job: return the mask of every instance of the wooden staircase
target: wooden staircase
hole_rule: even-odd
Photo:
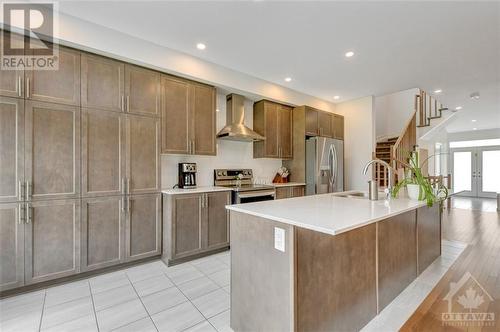
[[[391,165],[391,152],[394,145],[398,139],[398,137],[393,137],[386,140],[377,143],[375,152],[373,157],[377,159],[381,159]],[[379,187],[386,187],[387,185],[389,173],[386,167],[381,167],[378,163],[373,171],[375,173],[373,177],[375,179],[379,182]]]

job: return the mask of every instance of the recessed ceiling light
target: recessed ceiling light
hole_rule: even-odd
[[[481,97],[480,96],[479,92],[475,92],[471,94],[470,97],[472,100],[477,100]]]
[[[456,109],[454,110],[458,110],[457,111],[462,109],[462,106],[458,106],[454,108]]]
[[[197,43],[196,47],[198,47],[196,48],[200,50],[204,50],[206,49],[206,45],[202,43]]]
[[[477,128],[473,128],[473,130],[477,130]]]
[[[337,95],[332,98],[335,100],[339,100],[340,98],[341,97]]]
[[[474,122],[478,122],[477,121],[476,119],[474,119],[470,121]]]
[[[438,89],[433,91],[435,92],[433,93],[438,94],[442,92],[442,90],[440,89]]]
[[[354,52],[353,51],[349,51],[345,53],[345,57],[349,57],[348,58],[353,56],[354,54]]]
[[[287,82],[291,82],[292,78],[290,77],[286,77],[284,80]]]

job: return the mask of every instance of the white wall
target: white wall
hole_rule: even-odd
[[[414,111],[414,101],[415,95],[419,93],[419,88],[413,88],[386,95],[375,97],[376,137],[379,140],[386,138],[399,136],[403,128],[410,118]]]
[[[270,183],[276,172],[281,165],[281,160],[264,158],[253,159],[253,143],[249,142],[241,142],[222,140],[217,140],[217,156],[197,156],[175,155],[161,155],[162,188],[170,188],[177,183],[177,167],[179,162],[193,162],[197,163],[198,169],[197,178],[199,186],[213,185],[213,170],[217,168],[253,168],[255,180],[261,183],[265,182]],[[217,92],[217,101],[217,133],[226,124],[226,98],[224,93]],[[252,129],[253,126],[253,101],[245,100],[245,124]]]
[[[486,139],[495,139],[500,138],[500,128],[496,129],[478,130],[474,131],[458,132],[448,133],[447,137],[449,142],[456,141],[481,140]]]
[[[344,166],[345,172],[344,177],[346,190],[367,190],[368,186],[367,182],[370,177],[371,173],[367,175],[362,174],[363,168],[366,163],[372,159],[372,153],[376,144],[375,137],[375,123],[374,100],[374,96],[370,96],[341,103],[336,105],[336,112],[344,116],[345,120]]]

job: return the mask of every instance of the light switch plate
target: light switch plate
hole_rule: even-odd
[[[274,230],[274,248],[280,251],[285,252],[285,230],[281,228],[275,227]]]

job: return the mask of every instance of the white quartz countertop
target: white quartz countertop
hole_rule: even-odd
[[[417,201],[406,198],[400,198],[388,200],[382,199],[374,202],[364,198],[354,198],[338,197],[339,193],[333,193],[292,198],[288,199],[232,205],[228,205],[227,209],[308,229],[328,234],[334,235],[358,228],[426,205],[425,201]]]
[[[227,191],[231,191],[231,188],[218,186],[207,186],[203,187],[200,187],[189,189],[173,188],[175,189],[162,189],[161,192],[165,194],[172,195],[183,194],[204,193],[208,192]]]
[[[298,186],[305,186],[306,184],[307,183],[295,182],[290,182],[286,183],[273,183],[271,184],[275,187],[281,187]]]

